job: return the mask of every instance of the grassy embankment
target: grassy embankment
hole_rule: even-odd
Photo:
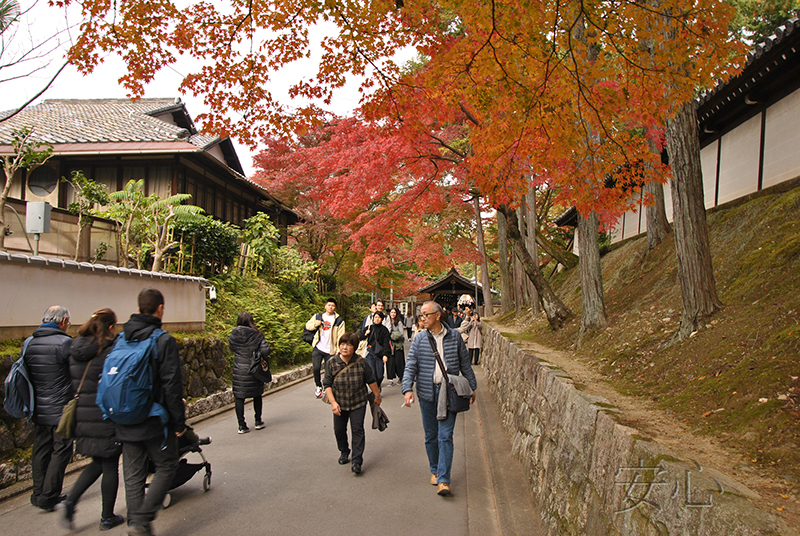
[[[712,435],[728,447],[747,456],[752,464],[779,478],[800,482],[800,294],[800,186],[788,192],[768,195],[708,215],[710,237],[717,288],[724,307],[688,340],[659,351],[660,345],[674,333],[680,320],[681,304],[673,236],[651,253],[644,255],[645,238],[639,238],[623,243],[603,257],[602,264],[608,326],[585,337],[579,350],[622,393],[651,398],[662,408],[674,412],[697,433]],[[563,330],[553,332],[542,315],[526,325],[529,331],[521,336],[556,349],[574,349],[580,322],[580,282],[577,268],[558,275],[553,287],[576,315]]]

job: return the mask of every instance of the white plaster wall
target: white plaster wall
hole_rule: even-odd
[[[120,273],[113,269],[107,273],[103,265],[90,265],[84,262],[80,267],[67,261],[67,267],[63,267],[61,260],[49,259],[47,265],[44,258],[19,256],[19,260],[8,260],[2,255],[0,262],[0,330],[8,332],[15,330],[29,332],[41,323],[42,314],[49,306],[57,304],[67,307],[70,311],[73,330],[89,319],[95,310],[105,307],[113,309],[121,323],[125,322],[131,313],[137,312],[137,295],[143,288],[152,287],[161,291],[165,298],[165,314],[163,320],[166,325],[197,326],[201,327],[205,320],[206,280],[200,278],[180,277],[150,272]]]
[[[717,159],[717,149],[719,140],[701,149],[701,165],[703,178],[704,196],[704,204],[707,209],[715,206]]]
[[[721,141],[720,170],[718,205],[744,196],[757,191],[760,142],[761,115],[757,115],[724,136]]]
[[[776,103],[767,110],[765,137],[764,168],[763,174],[762,187],[766,188],[793,178],[800,176],[800,127],[800,89]]]

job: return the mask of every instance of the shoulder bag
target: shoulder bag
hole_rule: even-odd
[[[76,415],[79,395],[83,385],[88,369],[92,362],[91,359],[86,366],[77,390],[74,396],[64,407],[56,431],[60,436],[66,439],[73,439],[75,436],[75,431],[77,422]]]
[[[248,373],[256,379],[265,383],[272,383],[272,377],[267,357],[262,355],[259,348],[257,348],[252,355],[251,365]]]
[[[455,387],[449,382],[447,370],[439,353],[432,334],[428,330],[428,339],[442,372],[443,383],[442,387],[447,390],[447,401],[448,411],[457,413],[466,411],[470,409],[470,397],[463,397],[457,394]]]
[[[354,360],[346,366],[339,370],[333,377],[332,381],[332,385],[338,375],[354,365],[361,359],[358,358],[354,359],[350,358]],[[327,394],[327,388],[323,392],[322,401],[327,404],[331,404]]]

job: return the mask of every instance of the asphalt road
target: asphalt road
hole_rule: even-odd
[[[313,382],[304,381],[264,397],[264,430],[254,431],[251,405],[245,410],[251,433],[238,435],[235,415],[231,409],[194,425],[199,436],[210,436],[214,442],[202,449],[213,470],[210,491],[202,490],[202,472],[172,492],[172,505],[159,513],[153,525],[156,535],[234,536],[241,534],[278,535],[396,535],[491,535],[504,533],[502,515],[510,497],[524,497],[526,492],[495,493],[497,484],[488,468],[489,458],[509,469],[513,460],[496,457],[509,454],[504,445],[487,454],[480,404],[457,418],[451,497],[439,497],[431,484],[418,405],[403,409],[400,387],[384,387],[384,408],[391,422],[384,433],[371,429],[368,415],[363,471],[358,477],[351,472],[350,465],[339,466],[330,407],[313,397]],[[65,533],[57,524],[58,513],[45,513],[29,505],[29,491],[0,504],[0,533],[9,536],[46,536]],[[97,534],[101,501],[98,482],[81,498],[75,518],[75,534]],[[122,477],[116,512],[126,515]],[[78,474],[69,475],[64,485],[67,491]],[[125,534],[125,526],[112,529],[109,534]],[[521,502],[526,516],[531,512],[526,498]],[[189,454],[189,461],[200,461],[196,454]],[[521,533],[519,525],[512,533]]]

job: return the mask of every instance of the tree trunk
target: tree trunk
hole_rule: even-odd
[[[481,282],[484,301],[484,316],[491,316],[494,314],[492,302],[491,286],[488,269],[488,260],[485,246],[481,215],[480,210],[479,198],[477,195],[473,197],[476,216],[476,228],[479,251],[481,255]]]
[[[0,194],[0,250],[5,250],[4,242],[7,226],[4,215],[6,202],[13,182],[13,173],[9,174],[8,170],[13,161],[8,156],[4,161],[4,167],[6,179],[2,192]]]
[[[647,251],[654,249],[663,242],[671,231],[671,228],[666,215],[665,202],[663,185],[659,183],[651,182],[644,185],[644,190],[653,196],[653,204],[646,207],[647,245]]]
[[[531,257],[524,244],[518,227],[516,213],[505,206],[500,206],[499,210],[503,211],[508,221],[508,236],[514,248],[515,254],[519,257],[525,271],[536,288],[538,292],[549,323],[554,330],[561,328],[565,322],[572,314],[557,296],[542,275],[537,261]]]
[[[649,182],[644,185],[644,191],[652,195],[653,203],[646,206],[645,213],[646,217],[647,237],[647,251],[654,249],[664,241],[667,235],[671,232],[671,228],[667,218],[665,206],[664,191],[664,187],[661,183]],[[654,142],[650,139],[649,143],[651,150],[655,153],[659,152]]]
[[[512,292],[512,283],[509,264],[508,249],[507,226],[505,215],[501,211],[496,211],[498,230],[499,265],[501,293],[501,314],[507,314],[514,308],[514,304]]]
[[[571,252],[562,250],[559,247],[548,240],[539,232],[537,232],[536,237],[537,244],[543,249],[545,253],[567,268],[574,268],[578,263],[578,258]]]
[[[582,310],[579,340],[587,332],[605,325],[606,321],[599,247],[599,239],[598,216],[593,210],[588,217],[578,214],[578,239],[580,255],[579,260],[581,287]]]
[[[693,101],[681,106],[676,116],[667,121],[667,145],[673,176],[670,182],[674,214],[675,241],[678,265],[678,275],[681,288],[683,312],[676,340],[684,340],[696,329],[704,319],[720,309],[722,305],[717,294],[712,264],[705,210],[697,119]]]
[[[536,198],[535,189],[531,188],[526,196],[526,203],[527,207],[526,214],[526,234],[525,238],[526,246],[532,257],[538,263],[539,259],[536,238],[538,227],[536,212]],[[533,316],[537,316],[541,311],[539,297],[535,287],[530,281],[528,284],[528,290],[530,297],[531,308]]]

